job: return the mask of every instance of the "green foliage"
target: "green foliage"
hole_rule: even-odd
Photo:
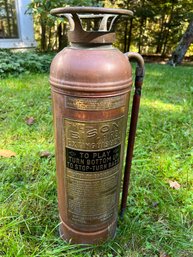
[[[118,25],[118,31],[119,31],[117,43],[116,45],[123,51],[129,51],[129,47],[131,51],[137,51],[143,54],[154,54],[169,55],[177,44],[185,31],[189,21],[192,16],[193,2],[189,0],[169,0],[165,1],[149,0],[140,0],[132,1],[118,0],[114,2],[117,4],[116,7],[130,9],[134,12],[134,16],[133,20],[132,25],[126,21]],[[114,7],[111,0],[105,0],[105,7]],[[129,30],[132,29],[132,35],[130,40]]]
[[[34,17],[36,36],[39,49],[43,51],[59,50],[68,45],[67,35],[68,23],[66,19],[62,18],[57,18],[51,15],[50,14],[50,10],[57,7],[74,6],[101,6],[113,8],[118,8],[131,9],[134,13],[134,17],[131,24],[127,19],[124,19],[117,24],[117,39],[116,46],[122,51],[137,51],[143,54],[156,54],[167,55],[171,54],[174,48],[177,44],[185,31],[189,21],[193,16],[193,2],[190,0],[169,0],[165,1],[159,0],[137,0],[133,1],[123,0],[105,0],[101,1],[95,0],[66,0],[68,1],[58,0],[49,1],[43,0],[34,0],[29,4],[28,12],[33,13]]]
[[[49,70],[50,65],[53,57],[53,54],[42,54],[34,52],[29,51],[23,52],[13,52],[6,50],[0,50],[0,77],[5,77],[9,75],[17,75],[21,73],[37,72],[41,72],[41,73],[50,71]]]
[[[0,256],[11,257],[15,256],[48,257],[54,256],[61,257],[158,257],[162,256],[179,257],[188,257],[193,256],[192,247],[192,200],[193,194],[192,190],[193,140],[193,117],[192,84],[193,78],[192,67],[179,67],[173,68],[169,66],[147,64],[136,140],[131,176],[131,181],[126,212],[123,220],[119,220],[118,227],[115,239],[98,246],[89,246],[71,245],[62,241],[59,237],[58,232],[59,218],[58,218],[56,186],[53,130],[50,91],[47,74],[24,75],[19,78],[9,78],[0,80],[0,149],[8,149],[15,152],[16,156],[9,159],[0,158]],[[181,186],[179,190],[171,189],[168,180],[177,181]],[[38,154],[42,151],[48,151],[52,153],[52,157],[42,158]],[[34,117],[35,123],[29,127],[25,122],[26,117]]]
[[[43,0],[33,0],[28,6],[28,13],[33,13],[34,17],[36,34],[36,39],[39,43],[39,46],[40,50],[44,51],[60,49],[65,46],[67,45],[67,41],[66,36],[67,32],[66,25],[66,21],[64,18],[60,18],[50,15],[50,13],[51,9],[59,7],[72,6],[81,6],[79,5],[86,6],[91,6],[93,5],[95,1],[93,0],[68,0],[64,2],[63,0],[55,0],[51,1]],[[41,33],[39,32],[41,29]]]

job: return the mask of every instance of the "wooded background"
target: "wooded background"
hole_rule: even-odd
[[[43,0],[33,0],[29,7],[28,12],[32,12],[34,16],[34,20],[36,37],[40,51],[48,51],[59,50],[68,45],[67,34],[68,22],[60,18],[57,19],[49,14],[50,10],[53,8],[64,6],[95,6],[130,9],[134,12],[134,17],[130,19],[124,19],[117,24],[117,39],[115,44],[122,52],[135,51],[144,55],[169,56],[173,56],[170,60],[170,64],[177,64],[181,62],[185,54],[189,56],[193,55],[193,0],[150,0],[152,1],[146,0],[111,0],[100,1],[88,0],[68,0],[64,2],[63,0],[55,0],[51,1]]]

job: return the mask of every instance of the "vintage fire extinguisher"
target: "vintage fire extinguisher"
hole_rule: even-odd
[[[143,59],[138,53],[129,53],[123,54],[111,45],[115,41],[114,25],[121,15],[127,16],[132,14],[130,10],[87,7],[54,8],[50,14],[62,17],[67,17],[70,24],[70,30],[68,34],[70,45],[57,54],[51,63],[50,80],[52,93],[54,117],[58,199],[60,222],[60,233],[63,239],[76,243],[89,243],[93,244],[102,242],[109,238],[114,238],[118,214],[125,146],[125,140],[127,125],[129,101],[132,83],[132,72],[128,59],[134,58],[137,62],[135,85],[135,90],[131,115],[130,130],[126,158],[126,166],[123,180],[121,210],[122,216],[126,205],[130,171],[138,115],[141,90],[144,73],[144,64]]]

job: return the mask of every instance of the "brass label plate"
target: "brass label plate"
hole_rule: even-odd
[[[65,137],[65,156],[67,201],[67,211],[68,217],[74,226],[91,229],[91,228],[96,229],[99,224],[105,224],[115,217],[117,210],[117,205],[118,183],[120,175],[120,169],[122,157],[122,145],[124,130],[124,117],[119,117],[119,118],[112,120],[93,122],[86,121],[82,122],[68,119],[64,119]]]
[[[66,100],[65,103],[67,108],[71,108],[71,109],[92,111],[107,110],[115,109],[121,107],[125,105],[126,95],[121,95],[119,96],[112,97],[106,98],[82,98],[76,97],[66,96]]]
[[[118,165],[109,170],[98,172],[89,173],[87,172],[75,172],[71,169],[67,169],[67,174],[68,182],[67,186],[68,194],[68,216],[72,223],[79,225],[84,225],[84,227],[96,226],[107,221],[112,218],[116,210],[116,204],[117,190],[119,166]]]
[[[119,144],[118,146],[108,149],[100,151],[83,151],[66,148],[66,164],[67,168],[69,168],[75,171],[90,172],[97,172],[106,170],[111,168],[119,164],[120,160],[120,153],[121,147]]]
[[[125,118],[121,117],[114,120],[98,122],[83,122],[65,119],[64,125],[65,131],[65,143],[66,147],[73,149],[88,150],[92,151],[95,150],[100,150],[113,147],[120,144],[122,137],[124,125],[124,119]]]

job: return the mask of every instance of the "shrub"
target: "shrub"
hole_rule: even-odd
[[[49,70],[50,64],[52,59],[54,55],[53,53],[49,54],[43,54],[35,52],[30,51],[22,52],[13,52],[9,50],[0,50],[0,77],[5,77],[9,75],[18,75],[21,73],[41,73],[48,72]]]

